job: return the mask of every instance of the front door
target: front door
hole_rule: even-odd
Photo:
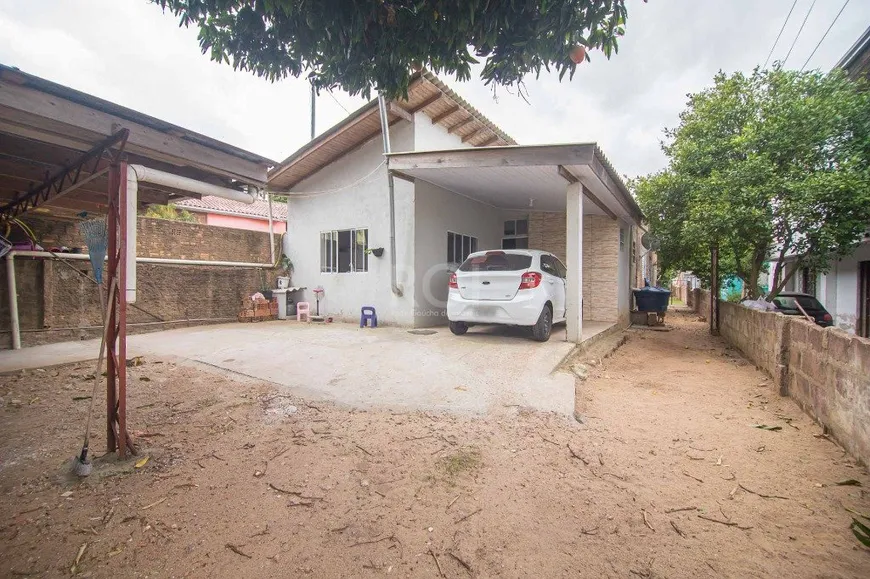
[[[861,261],[859,264],[859,275],[858,318],[857,331],[858,335],[866,338],[870,337],[870,261]]]

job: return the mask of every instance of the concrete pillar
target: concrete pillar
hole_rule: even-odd
[[[567,283],[566,292],[566,315],[567,337],[568,341],[578,343],[582,342],[582,301],[583,297],[582,282],[583,228],[583,186],[580,182],[567,185],[566,236]]]

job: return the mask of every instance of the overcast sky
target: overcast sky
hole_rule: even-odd
[[[2,63],[143,112],[279,161],[303,145],[309,137],[308,87],[304,81],[292,79],[274,84],[209,60],[199,49],[196,29],[180,29],[174,17],[145,0],[0,0],[0,59]],[[477,78],[463,84],[444,78],[460,94],[522,144],[598,141],[619,172],[632,176],[660,170],[666,163],[659,146],[663,128],[675,126],[688,94],[709,85],[716,71],[748,71],[764,62],[794,0],[629,0],[629,19],[619,52],[609,61],[600,53],[592,53],[592,63],[583,63],[572,81],[559,83],[555,76],[527,80],[530,105],[500,88],[497,99]],[[807,66],[829,70],[870,24],[870,1],[852,0]],[[817,0],[787,62],[787,67],[801,68],[843,4],[844,0]],[[317,100],[317,132],[333,125],[364,102],[343,93],[323,94]],[[799,0],[771,60],[784,59],[813,0]]]

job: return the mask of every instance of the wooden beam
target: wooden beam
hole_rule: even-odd
[[[527,166],[584,165],[592,162],[595,144],[567,144],[565,145],[539,145],[516,147],[479,147],[449,151],[397,153],[390,155],[390,165],[392,169],[406,171],[425,168]]]
[[[411,176],[401,172],[391,170],[390,172],[394,177],[399,178],[403,180],[408,181],[412,183],[415,183],[415,178]]]
[[[493,143],[499,139],[499,137],[497,134],[493,134],[492,136],[487,139],[483,142],[476,145],[474,146],[481,147],[485,147],[492,144]]]
[[[188,164],[226,175],[232,175],[250,184],[263,184],[266,180],[267,165],[250,161],[222,151],[168,134],[134,122],[30,88],[3,81],[0,85],[0,117],[26,127],[27,115],[46,118],[80,129],[91,131],[103,136],[109,136],[121,128],[130,128],[130,138],[127,144],[128,151],[145,155],[160,154],[163,158],[173,157],[177,164]]]
[[[461,121],[449,127],[447,131],[450,135],[455,132],[469,123],[475,120],[475,116],[469,115],[468,117]]]
[[[584,186],[583,191],[584,195],[613,220],[617,220],[617,215],[608,207],[595,195],[590,190]],[[577,183],[581,180],[577,177],[572,172],[561,164],[558,168],[558,173],[569,183]]]
[[[439,89],[438,93],[426,99],[421,103],[414,107],[408,111],[412,114],[421,111],[441,99],[443,95]]]
[[[477,136],[482,132],[488,129],[487,127],[480,127],[462,138],[462,142],[464,143],[469,141]]]
[[[389,112],[409,122],[413,122],[413,115],[408,111],[399,105],[394,101],[390,101],[388,106]]]
[[[455,105],[450,107],[441,113],[436,115],[431,118],[432,124],[437,124],[448,117],[460,110],[461,107],[459,105]]]

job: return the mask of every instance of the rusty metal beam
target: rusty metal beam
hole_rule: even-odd
[[[46,178],[41,184],[29,188],[23,196],[0,207],[0,223],[16,218],[23,213],[51,200],[59,198],[104,174],[108,169],[97,171],[105,156],[113,147],[117,147],[117,151],[114,157],[116,161],[124,148],[129,133],[128,129],[121,129],[83,154],[75,161],[64,166]],[[82,176],[88,174],[87,178]]]

